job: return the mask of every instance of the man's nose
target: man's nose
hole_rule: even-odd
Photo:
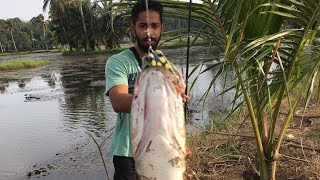
[[[147,37],[153,37],[154,39],[155,36],[152,30],[153,29],[147,28],[147,30],[145,32]]]

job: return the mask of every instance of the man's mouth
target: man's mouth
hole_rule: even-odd
[[[157,40],[154,38],[148,39],[150,38],[145,37],[144,39],[143,37],[143,41],[148,43],[149,42],[153,43],[154,42]],[[150,40],[151,40],[151,41],[150,42]]]
[[[154,44],[154,41],[144,40],[144,42],[145,44],[150,46],[150,45]]]

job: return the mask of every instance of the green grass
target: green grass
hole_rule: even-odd
[[[106,49],[108,50],[102,49],[104,50],[87,51],[65,51],[63,52],[63,56],[72,56],[87,55],[91,55],[108,54],[115,54],[121,52],[126,49],[132,46],[121,46],[120,48]]]
[[[28,51],[20,52],[4,53],[0,53],[0,56],[6,56],[16,54],[25,54],[40,53],[53,52],[51,53],[58,52],[62,52],[64,57],[65,56],[76,56],[89,55],[110,54],[115,54],[120,52],[133,46],[133,44],[121,44],[121,47],[119,48],[107,49],[106,51],[105,46],[100,47],[102,48],[101,49],[97,49],[94,51],[90,51],[78,50],[70,51],[66,49],[61,46],[60,47],[56,49],[46,50],[40,50]],[[160,49],[171,49],[183,47],[187,47],[187,38],[182,38],[182,42],[181,40],[177,38],[178,39],[174,39],[168,40],[170,41],[164,40],[160,41],[159,46]],[[191,46],[208,46],[209,42],[200,38]],[[190,42],[191,44],[194,38],[190,38]]]
[[[99,51],[98,49],[94,51],[75,51],[77,50],[71,51],[65,51],[63,52],[63,56],[71,56],[88,55],[107,54],[115,54],[120,52],[133,46],[135,45],[133,44],[121,44],[121,47],[119,48],[107,49],[107,50],[102,47]],[[171,49],[183,47],[187,47],[187,38],[182,38],[182,41],[178,40],[180,39],[175,39],[168,41],[160,41],[159,46],[160,49]],[[209,42],[205,40],[201,39],[199,39],[191,46],[208,46],[209,44]],[[194,38],[191,38],[190,43],[191,43]]]
[[[30,60],[32,59],[21,59],[19,60],[9,61],[5,62],[1,62],[0,65],[0,71],[6,71],[22,69],[31,68],[39,67],[44,65],[49,64],[52,62],[48,60],[42,60],[36,59]]]
[[[0,56],[4,56],[15,55],[21,55],[26,54],[41,53],[56,52],[61,52],[58,50],[52,49],[54,50],[39,50],[27,51],[15,52],[11,52],[1,53],[0,51]]]
[[[160,42],[160,46],[161,48],[165,48],[169,49],[183,47],[187,47],[187,40],[189,39],[185,38],[182,38],[180,42],[180,39],[173,39],[169,41],[166,41]],[[191,43],[193,42],[194,38],[191,38],[190,41],[190,45],[193,46],[208,46],[209,44],[209,42],[205,40],[201,39],[200,38],[196,40],[192,45]]]

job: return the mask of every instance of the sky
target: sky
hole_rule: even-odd
[[[32,20],[30,19],[39,15],[39,14],[43,14],[42,8],[43,6],[43,0],[0,0],[0,19],[5,19],[18,17],[22,20],[27,21]],[[47,11],[44,15],[45,19],[48,19]]]

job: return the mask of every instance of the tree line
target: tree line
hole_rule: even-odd
[[[135,41],[129,29],[130,17],[128,13],[129,8],[119,11],[114,9],[111,2],[91,2],[87,0],[83,1],[73,0],[45,0],[43,6],[44,11],[49,6],[49,20],[45,20],[43,15],[40,14],[28,21],[23,21],[18,18],[0,19],[0,53],[24,51],[45,50],[56,48],[82,51],[93,51],[102,47],[108,49],[119,47],[121,43],[131,43]],[[164,17],[165,29],[168,32],[178,29],[185,29],[189,26],[187,19],[183,19],[168,17]],[[184,35],[187,33],[176,32],[168,34],[164,37],[180,35]],[[199,22],[192,22],[192,27],[199,27]]]
[[[18,18],[13,18],[5,20],[0,18],[0,53],[8,52],[21,51],[41,49],[47,49],[49,48],[48,44],[53,44],[51,42],[53,38],[53,33],[50,31],[48,31],[48,22],[44,20],[43,14],[36,17],[33,17],[30,21],[26,22],[23,21]]]

